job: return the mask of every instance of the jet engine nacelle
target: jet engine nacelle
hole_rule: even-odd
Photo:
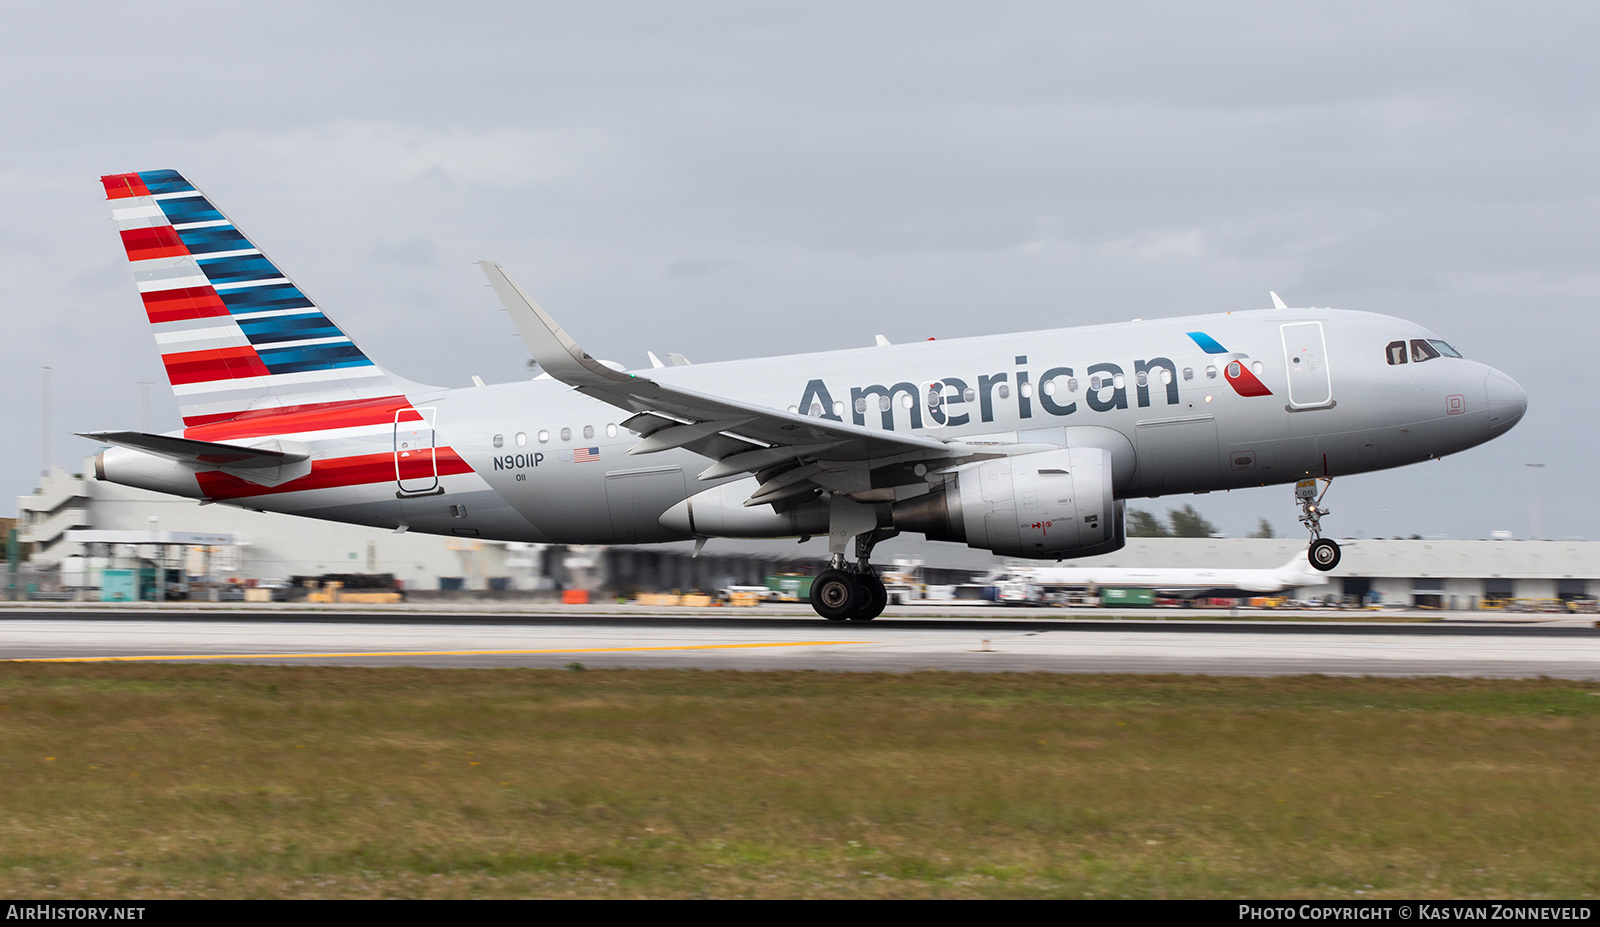
[[[1062,559],[1107,553],[1125,546],[1123,505],[1114,498],[1112,455],[1103,448],[1081,447],[1034,453],[984,462],[956,470],[953,479],[934,491],[893,505],[894,527],[921,532],[933,540],[957,541],[1006,556],[1041,559]]]

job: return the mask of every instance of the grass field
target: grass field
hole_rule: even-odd
[[[905,675],[52,664],[0,664],[0,891],[11,897],[739,897],[1594,897],[1600,883],[1600,685],[1550,681],[1275,679],[922,673]]]

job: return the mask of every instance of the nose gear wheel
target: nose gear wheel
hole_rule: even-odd
[[[1335,568],[1341,560],[1341,551],[1339,545],[1331,539],[1322,538],[1313,541],[1308,550],[1308,560],[1315,569],[1326,572]]]

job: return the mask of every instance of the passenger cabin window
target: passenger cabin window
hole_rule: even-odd
[[[496,448],[501,448],[504,443],[503,435],[499,434],[493,435],[493,446]]]
[[[585,439],[592,439],[595,434],[595,428],[591,425],[585,425],[583,431],[583,435]]]
[[[1390,343],[1386,347],[1386,356],[1388,365],[1399,365],[1407,363],[1406,348],[1406,343],[1403,341],[1395,341]]]
[[[1422,339],[1414,339],[1410,341],[1412,361],[1418,363],[1440,357],[1441,353],[1427,341]]]
[[[570,427],[563,427],[560,431],[560,441],[565,442],[570,441],[572,436],[572,432]]]

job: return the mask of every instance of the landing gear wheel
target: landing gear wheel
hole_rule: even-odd
[[[1341,558],[1341,549],[1335,541],[1325,538],[1321,538],[1313,541],[1308,550],[1308,559],[1312,567],[1323,572],[1331,571],[1337,566]]]
[[[863,590],[863,600],[860,609],[849,616],[851,621],[871,621],[880,615],[888,603],[888,594],[883,581],[875,573],[862,573],[855,576]]]
[[[831,621],[843,621],[851,618],[867,599],[864,589],[855,576],[843,570],[829,568],[818,575],[813,582],[810,591],[810,601],[815,611],[822,617]]]

